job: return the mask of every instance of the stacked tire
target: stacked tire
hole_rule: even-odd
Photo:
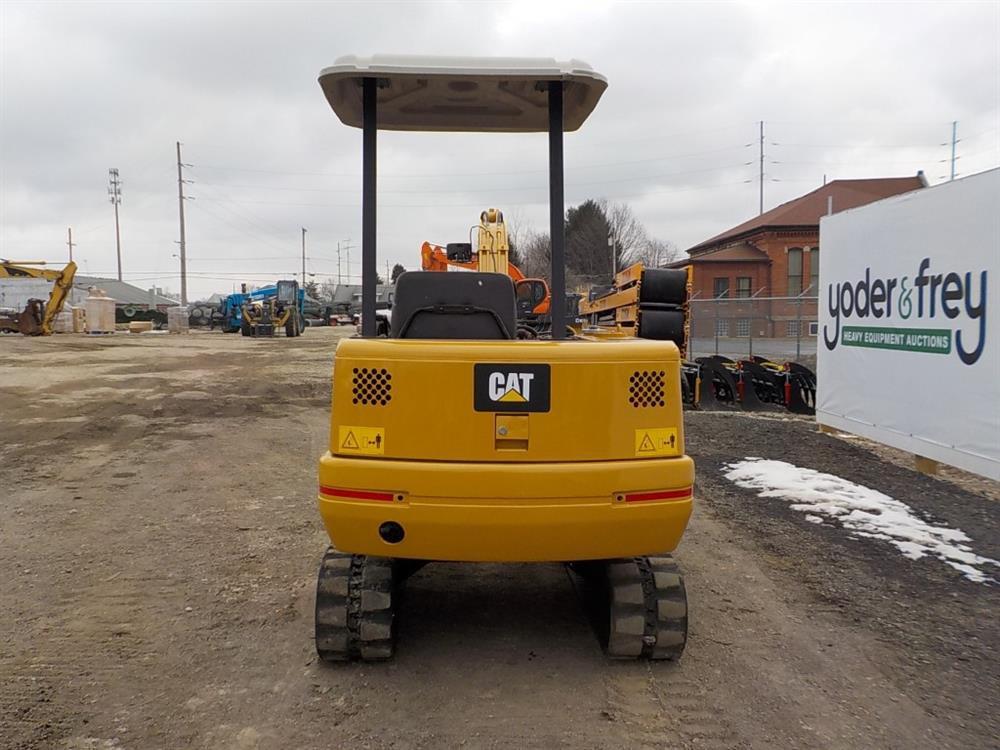
[[[685,316],[684,307],[687,301],[687,271],[678,269],[645,269],[640,280],[639,297],[639,314],[637,335],[642,338],[672,341],[683,350],[685,341]]]

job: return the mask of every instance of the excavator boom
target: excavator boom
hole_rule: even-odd
[[[477,250],[473,251],[471,243],[448,244],[447,248],[425,241],[421,248],[421,268],[425,271],[448,271],[449,267],[482,272],[501,273],[510,277],[514,282],[517,295],[517,308],[520,328],[532,335],[548,328],[548,318],[551,308],[551,295],[548,285],[543,279],[529,278],[509,259],[510,246],[502,212],[494,207],[481,212],[479,224]]]

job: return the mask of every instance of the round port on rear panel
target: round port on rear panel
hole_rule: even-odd
[[[381,524],[379,528],[379,535],[382,540],[390,544],[397,544],[403,540],[405,536],[405,532],[403,528],[399,523],[393,521],[389,521]]]

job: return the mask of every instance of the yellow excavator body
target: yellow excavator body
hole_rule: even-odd
[[[668,321],[633,338],[590,341],[568,335],[565,284],[563,133],[578,129],[596,105],[608,82],[585,63],[538,58],[343,57],[320,73],[320,86],[339,120],[362,129],[362,339],[341,341],[335,353],[330,444],[319,462],[318,506],[331,542],[318,568],[315,607],[315,646],[323,661],[384,660],[394,655],[400,587],[426,562],[564,562],[581,581],[599,640],[611,658],[675,659],[681,656],[687,637],[687,601],[682,572],[669,554],[678,544],[691,514],[694,473],[691,459],[684,454],[679,341],[686,288],[668,273],[651,275],[637,292],[640,311]],[[501,213],[493,208],[480,215],[476,274],[403,273],[397,280],[388,340],[375,339],[377,131],[381,130],[549,133],[550,327],[529,337],[517,321],[521,303],[510,275],[509,244]],[[472,244],[454,243],[451,262],[472,263]]]
[[[451,341],[352,339],[341,341],[336,353],[330,445],[319,466],[319,509],[334,546],[342,552],[396,558],[463,561],[581,561],[668,553],[677,546],[692,510],[693,461],[685,456],[678,351],[674,343],[633,339],[597,343],[581,341]]]

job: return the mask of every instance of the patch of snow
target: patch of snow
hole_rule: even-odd
[[[970,581],[997,583],[981,568],[988,566],[1000,567],[1000,561],[976,555],[969,546],[970,538],[961,530],[931,524],[918,517],[910,506],[875,490],[832,475],[801,467],[783,461],[747,458],[725,466],[726,478],[744,488],[758,490],[758,497],[777,498],[789,501],[791,509],[806,513],[806,520],[815,524],[833,519],[855,537],[885,541],[892,544],[908,559],[917,560],[927,556],[935,557],[958,571]]]

